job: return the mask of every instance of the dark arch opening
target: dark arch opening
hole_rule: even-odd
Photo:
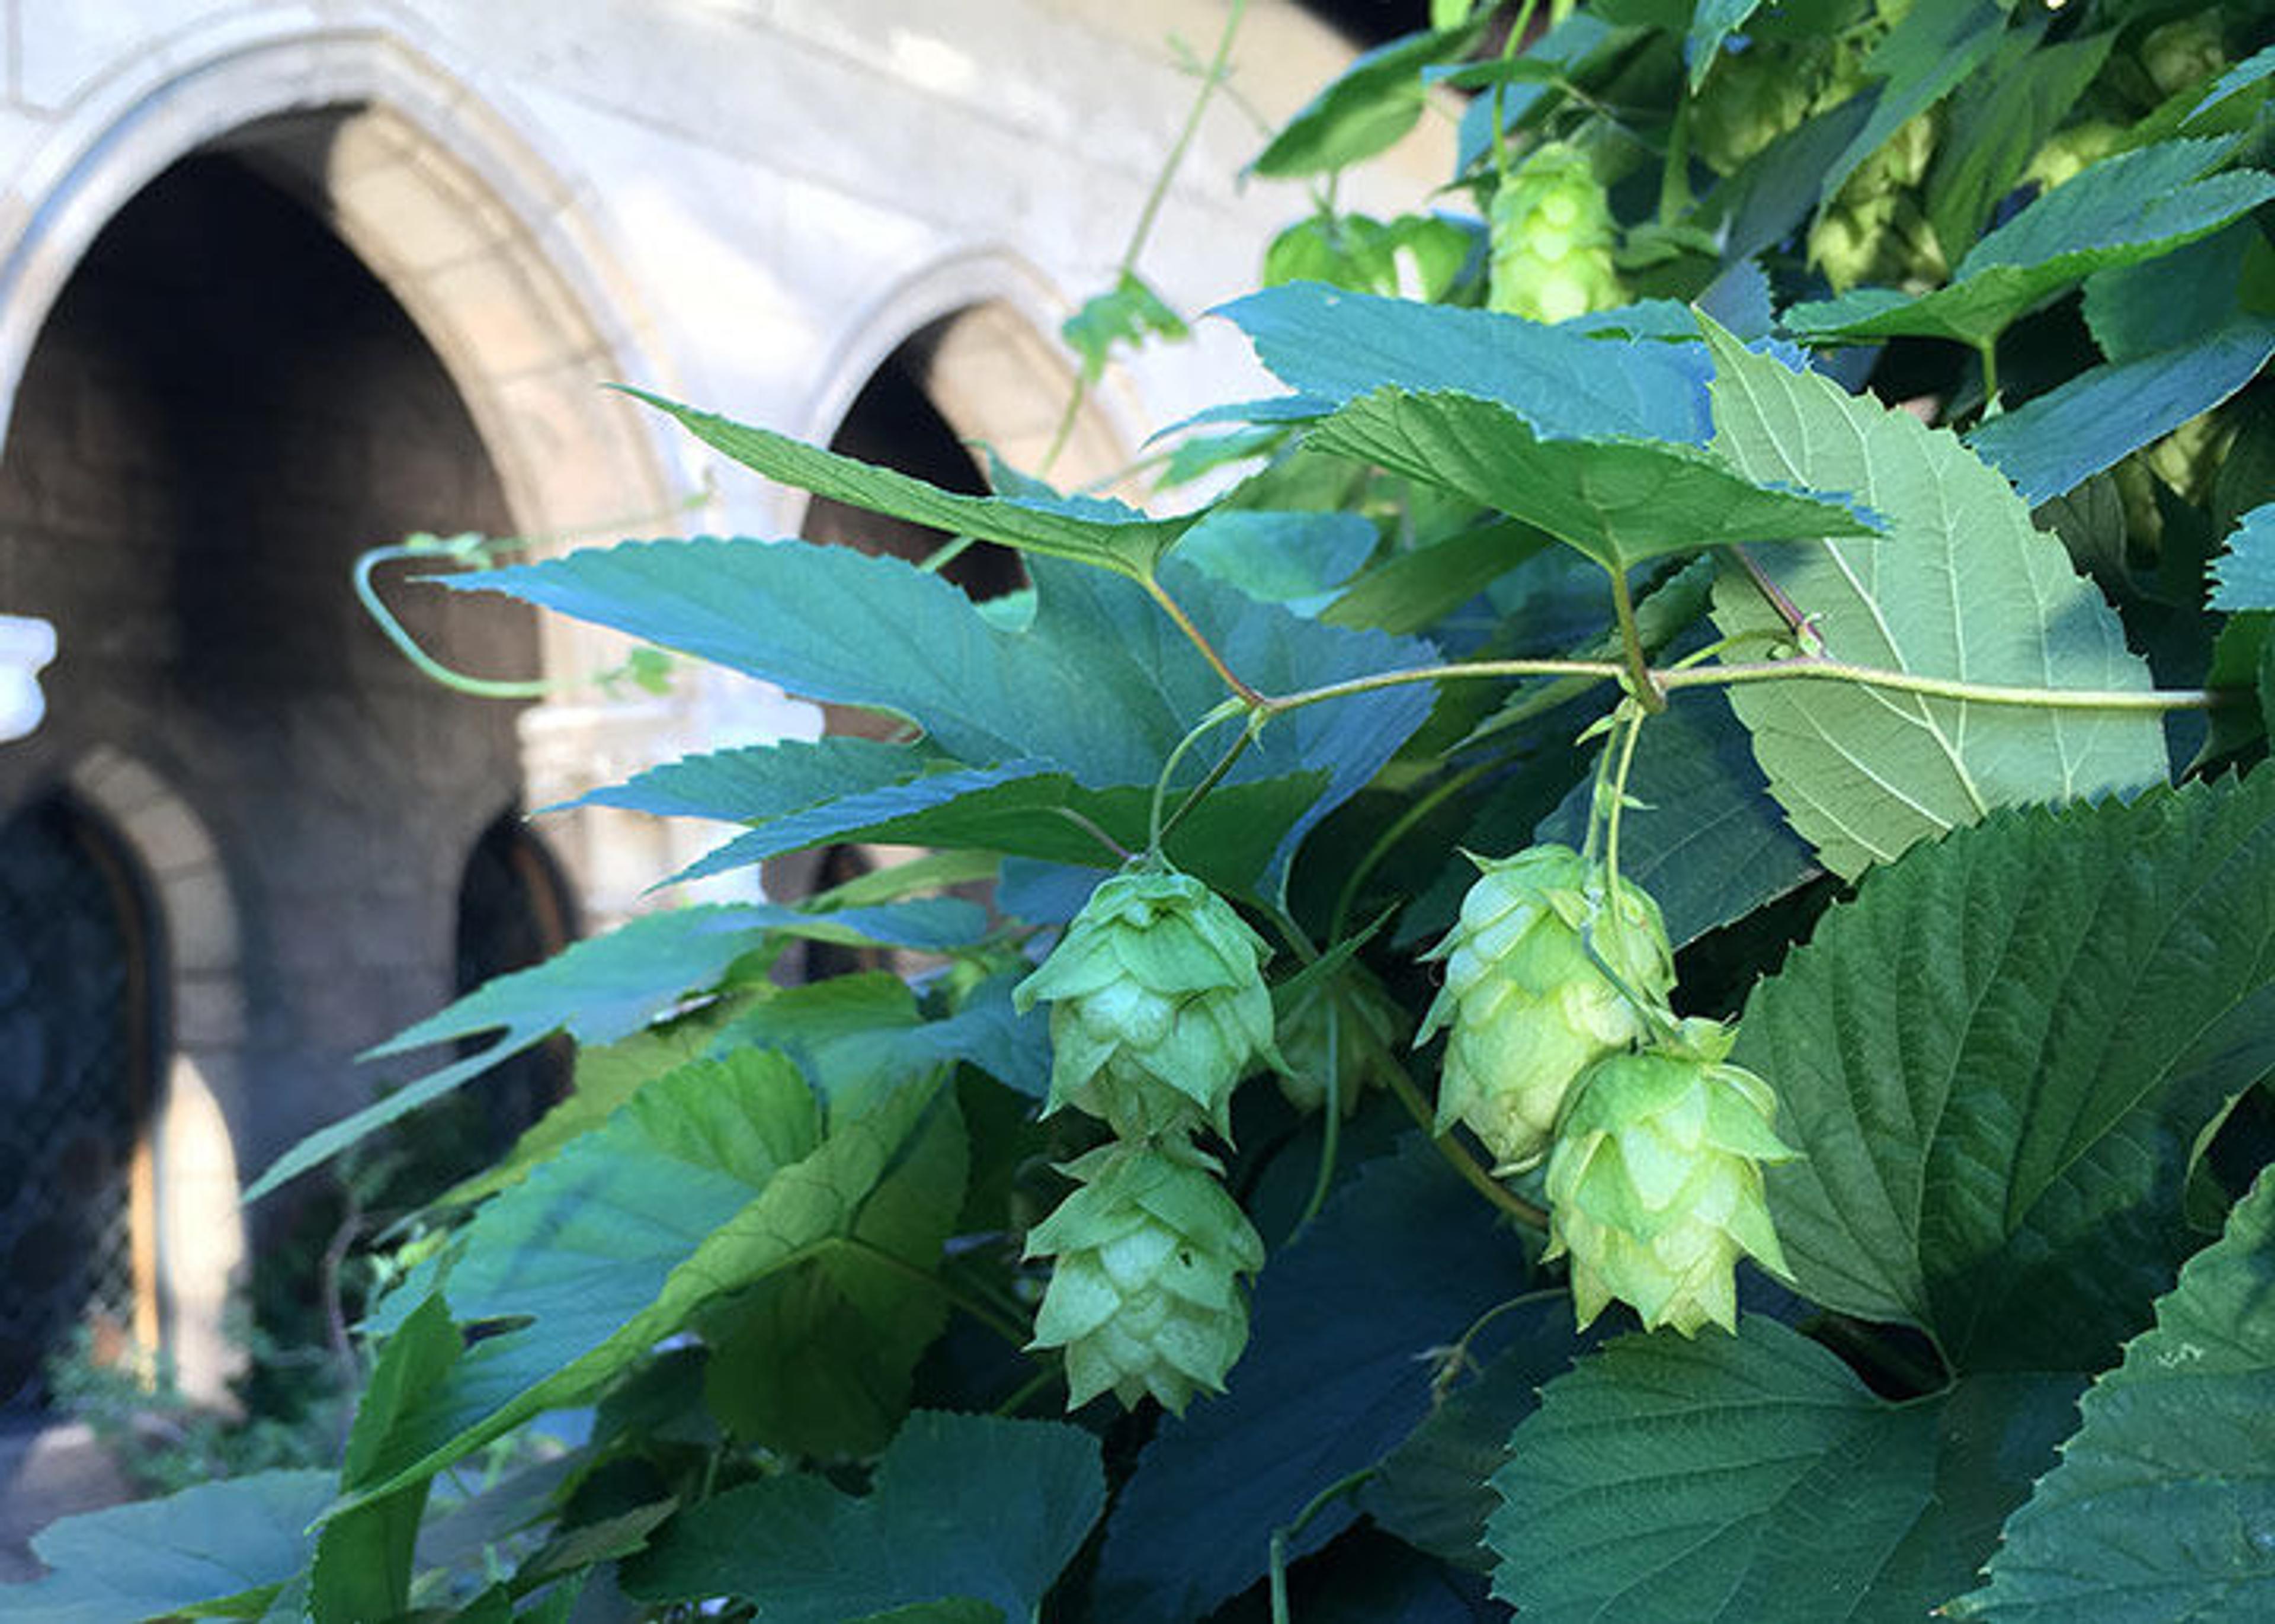
[[[476,841],[465,865],[457,895],[455,988],[461,997],[497,977],[539,964],[565,948],[578,933],[573,895],[550,855],[526,827],[517,810],[494,819]],[[473,1167],[495,1160],[570,1089],[573,1062],[571,1046],[558,1036],[512,1057],[453,1097],[453,1107]],[[460,1045],[462,1054],[488,1047],[492,1035],[484,1033]]]
[[[831,441],[829,449],[964,494],[986,495],[989,490],[982,470],[936,406],[927,383],[940,340],[955,319],[951,315],[924,329],[900,344],[863,386]],[[953,538],[943,533],[817,496],[809,505],[801,533],[807,539],[919,563]],[[990,542],[970,547],[941,570],[944,577],[979,601],[1000,596],[1024,585],[1024,573],[1016,551]]]
[[[42,1409],[49,1397],[43,1366],[79,1338],[98,1363],[146,1363],[162,1349],[149,1129],[163,1044],[158,924],[147,884],[125,846],[99,817],[64,794],[42,795],[0,825],[0,1410]]]

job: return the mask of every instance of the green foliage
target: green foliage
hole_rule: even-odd
[[[2222,1239],[2188,1262],[2175,1289],[2158,1302],[2156,1326],[2127,1346],[2122,1364],[2097,1381],[2080,1402],[2081,1424],[2055,1469],[2040,1480],[1988,1567],[1990,1585],[1954,1605],[1954,1616],[1998,1620],[2060,1619],[2121,1608],[2175,1617],[2249,1619],[2275,1603],[2275,1556],[2262,1534],[2269,1498],[2275,1400],[2275,1182],[2264,1177],[2232,1214]]]
[[[2275,6],[1636,0],[1500,11],[1450,0],[1419,33],[1359,60],[1270,140],[1251,174],[1304,180],[1251,293],[1221,307],[1285,393],[1206,410],[1149,466],[1209,490],[1156,516],[998,466],[995,496],[963,495],[653,396],[649,404],[759,476],[1024,553],[1031,588],[980,607],[933,572],[848,549],[753,538],[634,542],[453,578],[891,721],[892,736],[738,746],[659,767],[584,803],[720,826],[699,876],[843,842],[931,849],[812,898],[659,911],[467,996],[377,1052],[489,1039],[279,1158],[258,1196],[557,1032],[579,1046],[574,1089],[504,1157],[389,1234],[354,1426],[337,1471],[255,1475],[49,1530],[51,1575],[0,1601],[10,1618],[297,1617],[563,1623],[572,1611],[959,1624],[1608,1618],[1637,1622],[2266,1613],[2267,1266],[2275,1114],[2275,440],[2265,418],[2275,302],[2267,117]],[[1376,215],[1342,208],[1336,176],[1467,96],[1447,186]],[[1136,268],[1146,231],[1066,330],[1084,389],[1123,350],[1183,330]],[[861,966],[786,986],[802,941]]]

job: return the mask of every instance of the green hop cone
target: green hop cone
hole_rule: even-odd
[[[1671,950],[1656,903],[1633,884],[1618,886],[1616,904],[1600,872],[1568,847],[1541,844],[1501,860],[1471,858],[1483,872],[1464,898],[1457,924],[1427,957],[1445,959],[1445,979],[1416,1039],[1423,1043],[1442,1027],[1451,1027],[1441,1073],[1437,1128],[1441,1133],[1457,1120],[1468,1125],[1503,1166],[1521,1170],[1546,1153],[1567,1091],[1576,1076],[1593,1061],[1639,1041],[1648,1030],[1644,1015],[1599,966],[1590,947],[1635,995],[1662,1004],[1674,983]]]
[[[1375,1075],[1376,1058],[1402,1039],[1407,1022],[1379,979],[1362,964],[1351,962],[1325,983],[1308,987],[1280,1013],[1278,1043],[1287,1068],[1276,1077],[1281,1092],[1294,1108],[1307,1114],[1321,1109],[1326,1100],[1331,1017],[1334,1026],[1334,1066],[1337,1096],[1345,1116],[1356,1109],[1362,1091]]]
[[[1606,198],[1586,155],[1566,142],[1551,142],[1538,148],[1495,189],[1489,213],[1489,306],[1497,311],[1545,322],[1560,321],[1626,303],[1626,293],[1613,265],[1614,223]]]
[[[1579,1082],[1548,1164],[1546,1189],[1551,1206],[1551,1258],[1568,1254],[1579,1325],[1584,1328],[1614,1297],[1636,1307],[1647,1330],[1667,1326],[1688,1336],[1709,1322],[1736,1330],[1735,1262],[1748,1254],[1780,1275],[1790,1276],[1765,1202],[1762,1165],[1796,1157],[1773,1131],[1776,1097],[1761,1077],[1724,1061],[1735,1033],[1713,1022],[1684,1021],[1677,1041],[1663,1048],[1609,1056],[1591,1067]]]
[[[1052,1279],[1036,1320],[1032,1348],[1063,1348],[1071,1409],[1109,1388],[1131,1407],[1148,1393],[1179,1415],[1198,1390],[1218,1392],[1247,1342],[1247,1312],[1238,1275],[1253,1273],[1265,1261],[1261,1240],[1243,1212],[1213,1176],[1207,1159],[1182,1141],[1117,1143],[1092,1152],[1062,1169],[1081,1183],[1027,1238],[1026,1256],[1055,1258]]]
[[[1233,1089],[1259,1059],[1277,1067],[1271,998],[1259,973],[1269,948],[1223,900],[1190,875],[1140,867],[1100,883],[1047,960],[1014,990],[1015,1004],[1023,1013],[1039,1000],[1050,1001],[1054,1058],[1048,1110],[1070,1105],[1105,1120],[1120,1137],[1133,1139],[1176,1134],[1205,1122],[1226,1133]]]

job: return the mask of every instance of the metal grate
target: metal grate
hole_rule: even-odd
[[[87,819],[64,802],[49,798],[0,826],[0,1408],[39,1407],[45,1400],[42,1365],[85,1326],[100,1357],[125,1354],[139,1320],[132,1185],[148,1086],[149,986],[140,909],[120,860]]]

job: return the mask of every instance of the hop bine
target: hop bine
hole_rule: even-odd
[[[1457,924],[1428,956],[1446,961],[1445,980],[1417,1034],[1417,1044],[1449,1026],[1439,1098],[1438,1131],[1464,1122],[1505,1167],[1522,1170],[1545,1155],[1568,1091],[1583,1069],[1605,1055],[1626,1049],[1646,1035],[1647,1019],[1636,999],[1662,1006],[1674,982],[1671,951],[1658,907],[1640,888],[1614,884],[1570,848],[1542,844],[1500,860],[1473,858],[1482,873],[1465,896]]]
[[[1114,1143],[1062,1168],[1081,1184],[1027,1238],[1026,1255],[1055,1258],[1031,1346],[1064,1348],[1070,1409],[1110,1389],[1129,1405],[1149,1394],[1179,1415],[1198,1390],[1219,1391],[1246,1343],[1247,1312],[1238,1276],[1253,1273],[1264,1262],[1263,1243],[1246,1216],[1216,1181],[1211,1160],[1183,1140]]]
[[[1269,948],[1225,902],[1192,877],[1158,867],[1138,867],[1100,883],[1047,960],[1013,991],[1016,1007],[1024,1012],[1039,1000],[1050,1002],[1054,1061],[1048,1109],[1071,1105],[1102,1119],[1125,1140],[1178,1135],[1205,1123],[1227,1134],[1232,1090],[1258,1061],[1280,1066],[1273,1041],[1273,1007],[1260,972]]]
[[[1735,1032],[1711,1021],[1689,1020],[1664,1046],[1599,1059],[1579,1079],[1548,1163],[1546,1189],[1551,1204],[1551,1257],[1568,1255],[1578,1320],[1584,1328],[1614,1297],[1635,1306],[1648,1330],[1667,1326],[1688,1336],[1710,1321],[1735,1332],[1736,1318],[1735,1269],[1740,1256],[1751,1256],[1780,1275],[1790,1275],[1766,1206],[1762,1165],[1796,1157],[1774,1132],[1775,1095],[1761,1077],[1726,1061]]]

